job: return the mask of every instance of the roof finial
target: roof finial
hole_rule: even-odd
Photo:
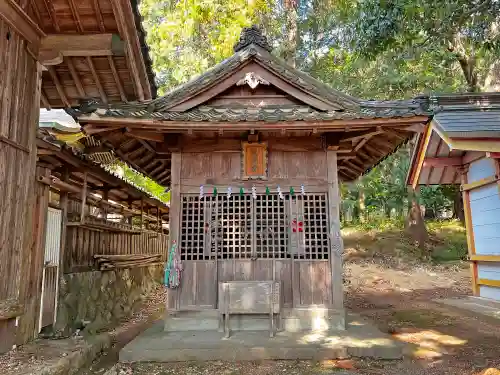
[[[266,37],[262,33],[260,29],[255,25],[243,28],[238,43],[235,44],[234,48],[234,52],[237,52],[245,48],[251,44],[255,44],[271,53],[272,47],[268,42]]]

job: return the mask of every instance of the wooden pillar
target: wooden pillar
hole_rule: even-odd
[[[340,230],[340,199],[338,178],[337,157],[336,151],[327,150],[327,166],[328,188],[328,206],[329,220],[330,254],[332,289],[332,308],[338,310],[343,310],[343,275],[342,256],[344,248]]]
[[[171,158],[171,184],[170,207],[169,216],[170,214],[168,250],[169,253],[174,240],[179,245],[179,235],[180,225],[181,207],[180,184],[182,156],[180,152],[173,152]],[[178,298],[180,293],[178,289],[174,291],[170,289],[167,301],[167,310],[174,310],[179,308],[179,303]]]
[[[465,220],[468,251],[469,256],[472,256],[476,254],[475,248],[474,237],[472,222],[470,199],[470,190],[463,191],[462,189],[462,193],[464,208],[464,214]],[[471,271],[472,287],[473,295],[479,296],[478,271],[477,261],[472,261],[470,265]],[[468,171],[468,167],[463,167],[458,169],[461,176],[461,183],[462,187],[468,183],[468,179],[467,175]]]
[[[60,274],[63,274],[66,264],[70,264],[65,259],[67,255],[65,249],[66,249],[67,233],[67,227],[69,208],[69,193],[65,191],[61,191],[60,194],[61,225],[60,251],[59,268]],[[63,182],[69,183],[70,177],[70,171],[66,168],[63,173],[62,178]]]

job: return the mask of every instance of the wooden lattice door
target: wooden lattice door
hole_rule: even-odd
[[[261,194],[254,198],[249,194],[228,196],[224,195],[200,197],[187,195],[182,197],[181,246],[182,259],[188,261],[192,260],[229,259],[246,259],[251,258],[278,259],[291,258],[292,254],[296,257],[311,259],[327,259],[329,248],[326,194],[286,195],[281,198],[276,194]]]
[[[185,270],[182,286],[176,305],[179,309],[192,308],[215,308],[217,304],[217,290],[216,286],[219,281],[276,279],[278,272],[284,280],[285,288],[292,288],[292,278],[300,276],[300,269],[310,268],[307,261],[319,261],[328,263],[329,246],[328,229],[327,200],[325,193],[312,193],[303,195],[258,194],[255,198],[250,194],[234,194],[230,197],[223,195],[201,197],[193,195],[182,195],[180,248]],[[307,262],[294,265],[293,261]],[[295,267],[297,271],[295,276],[291,270]]]

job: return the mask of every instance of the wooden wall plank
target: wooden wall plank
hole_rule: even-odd
[[[11,319],[0,321],[0,353],[9,350],[16,343],[23,343],[32,336],[31,328],[33,327],[29,317],[33,315],[37,304],[31,298],[36,291],[36,274],[29,274],[32,266],[35,262],[36,254],[31,252],[34,241],[33,226],[36,219],[33,215],[33,208],[35,204],[34,184],[35,180],[35,134],[37,127],[39,112],[41,70],[26,48],[26,42],[0,18],[0,30],[2,37],[0,41],[0,197],[0,244],[0,298],[0,302],[12,299],[21,302],[29,301],[28,312],[22,323],[22,330],[16,329],[15,319]],[[20,331],[16,339],[16,330]],[[10,37],[6,38],[8,32]]]

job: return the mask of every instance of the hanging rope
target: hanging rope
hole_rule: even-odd
[[[179,255],[176,241],[174,239],[170,250],[168,259],[165,270],[164,282],[166,287],[170,289],[174,289],[180,286],[182,270],[182,262]]]

